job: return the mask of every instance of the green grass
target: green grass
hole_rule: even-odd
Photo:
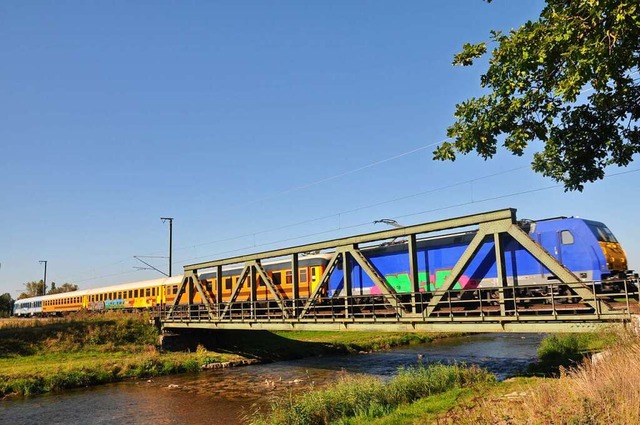
[[[203,364],[240,359],[232,354],[211,353],[204,349],[191,353],[159,353],[155,345],[159,333],[144,315],[125,315],[117,312],[103,315],[75,315],[59,320],[19,322],[0,328],[0,397],[8,395],[28,395],[64,389],[94,385],[134,378],[144,378],[177,373],[198,371]]]
[[[460,365],[448,365],[432,364],[425,367],[420,366],[403,369],[387,383],[376,377],[365,376],[347,377],[327,389],[277,399],[273,404],[268,415],[251,418],[252,423],[263,425],[287,424],[306,425],[337,423],[369,423],[376,418],[389,417],[397,412],[398,407],[412,404],[420,399],[471,386],[495,382],[495,377],[482,369]],[[439,405],[450,405],[455,393],[422,402],[430,405],[435,412]]]
[[[273,332],[253,331],[216,331],[217,338],[213,346],[218,351],[235,353],[240,354],[248,358],[256,358],[264,360],[280,360],[340,353],[353,353],[375,351],[405,345],[427,343],[439,338],[454,336],[459,334],[394,333],[356,332],[347,331],[337,332],[309,331],[281,331]]]
[[[529,368],[529,372],[536,374],[557,374],[560,367],[565,367],[573,366],[580,362],[584,356],[594,352],[600,351],[615,344],[619,339],[619,335],[612,333],[592,333],[570,334],[554,334],[549,336],[544,339],[537,351],[538,361]]]
[[[458,402],[462,398],[468,397],[474,393],[471,388],[455,388],[441,393],[432,395],[418,400],[413,403],[401,405],[396,409],[384,416],[380,417],[373,417],[369,415],[351,418],[347,418],[337,422],[346,425],[399,425],[417,423],[428,423],[435,420],[445,412],[457,406]]]

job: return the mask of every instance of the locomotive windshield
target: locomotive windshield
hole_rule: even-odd
[[[600,223],[588,222],[586,223],[590,229],[599,241],[604,242],[608,242],[617,243],[618,241],[610,230],[604,225]]]

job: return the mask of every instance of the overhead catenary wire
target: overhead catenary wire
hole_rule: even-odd
[[[210,258],[219,255],[230,254],[253,248],[257,248],[294,241],[320,235],[331,233],[342,230],[351,229],[371,225],[370,221],[362,223],[334,228],[327,230],[279,240],[256,245],[249,246],[232,250],[228,250],[214,253],[203,256],[193,257],[180,260],[180,263],[197,260],[204,258]],[[402,215],[393,216],[392,219],[399,219],[421,215],[429,213],[451,209],[469,205],[522,195],[558,188],[562,188],[563,184],[556,184],[543,187],[532,189],[491,197],[440,207],[420,211]],[[612,173],[607,177],[611,177],[638,172],[640,169],[636,169],[618,173]]]
[[[330,229],[258,244],[254,243],[246,246],[234,249],[214,252],[205,255],[180,259],[174,262],[175,265],[184,264],[191,261],[196,261],[200,259],[232,254],[258,248],[260,248],[333,233],[372,225],[370,221],[360,223],[351,225],[341,225]],[[399,219],[427,214],[461,207],[476,204],[549,190],[564,187],[561,183],[538,188],[526,190],[490,197],[439,207],[422,210],[407,214],[400,215],[389,217],[393,219]],[[103,278],[124,275],[139,272],[136,270],[98,276],[76,281],[76,283],[81,283]],[[457,186],[458,185],[467,184],[469,180],[427,191],[419,192],[422,194]],[[612,177],[639,172],[640,168],[610,174],[606,177]],[[520,167],[513,169],[493,174],[504,174],[504,173],[527,167]],[[236,237],[217,241],[223,242],[235,239],[239,239],[242,237]],[[310,219],[301,223],[307,223],[320,219]],[[487,178],[494,175],[489,175],[476,179]],[[269,231],[279,230],[287,227],[281,227]],[[243,237],[252,236],[253,233],[241,236]],[[338,214],[334,214],[325,218],[335,217]],[[266,233],[268,231],[262,231],[254,234]],[[388,203],[392,200],[376,204]],[[354,210],[364,209],[366,207],[362,207]],[[403,198],[412,197],[408,196]]]

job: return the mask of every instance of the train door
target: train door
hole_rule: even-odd
[[[538,238],[539,244],[550,254],[559,261],[561,262],[561,251],[559,245],[559,240],[560,236],[559,232],[550,231],[548,232],[543,232],[539,233]],[[542,275],[549,274],[549,271],[540,263],[540,274]]]

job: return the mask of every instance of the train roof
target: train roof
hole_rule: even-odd
[[[46,298],[46,296],[34,296],[36,297],[25,298],[16,300],[14,303],[14,305],[29,302],[33,302],[42,300]]]

